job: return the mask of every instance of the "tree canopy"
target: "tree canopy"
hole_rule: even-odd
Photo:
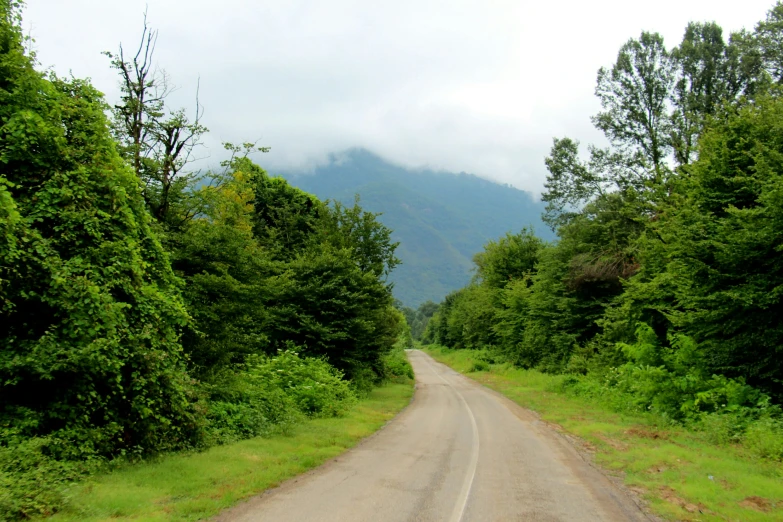
[[[361,206],[324,202],[268,174],[250,156],[268,149],[251,144],[225,145],[230,156],[217,171],[190,171],[190,155],[207,129],[200,124],[200,106],[192,118],[167,106],[168,75],[152,66],[156,34],[145,25],[140,49],[129,61],[122,51],[109,55],[120,80],[122,99],[112,108],[88,81],[39,72],[20,28],[20,3],[0,0],[0,355],[0,472],[4,484],[42,483],[36,488],[17,487],[0,499],[0,518],[23,518],[58,509],[59,487],[79,474],[66,464],[119,457],[141,457],[163,451],[198,448],[267,433],[277,424],[290,423],[303,416],[342,415],[359,394],[395,374],[411,375],[396,341],[407,334],[402,316],[394,307],[388,276],[398,263],[390,231]]]
[[[558,234],[556,242],[545,243],[526,231],[490,242],[474,258],[477,276],[470,285],[447,296],[429,322],[422,338],[448,347],[478,349],[525,368],[586,376],[607,393],[619,389],[641,407],[679,421],[709,414],[738,414],[737,426],[778,408],[783,398],[782,334],[779,319],[783,313],[781,260],[783,167],[780,22],[783,6],[779,1],[753,31],[741,31],[727,36],[716,23],[689,23],[678,46],[668,50],[660,34],[645,32],[623,44],[613,64],[598,71],[595,93],[602,108],[592,121],[605,136],[609,147],[588,146],[586,153],[571,137],[556,138],[545,162],[549,173],[542,199],[548,204],[543,217]]]

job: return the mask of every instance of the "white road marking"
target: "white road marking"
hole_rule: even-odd
[[[478,428],[473,412],[462,394],[433,367],[427,359],[423,359],[426,363],[441,380],[454,390],[461,400],[467,411],[472,425],[473,437],[472,452],[471,459],[466,477],[449,521],[452,522],[460,522],[464,514],[475,476],[477,467],[480,446]]]

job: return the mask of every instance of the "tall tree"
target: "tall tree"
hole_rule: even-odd
[[[103,96],[85,81],[47,78],[34,70],[32,58],[24,52],[16,2],[0,1],[0,162],[0,212],[5,214],[0,230],[0,381],[3,387],[0,402],[1,445],[32,436],[49,436],[63,442],[51,446],[51,452],[72,452],[64,456],[157,450],[188,445],[199,432],[199,418],[191,404],[191,385],[185,371],[179,332],[188,319],[165,253],[151,227],[135,175],[118,154],[105,118]]]
[[[542,241],[534,235],[532,228],[526,228],[516,234],[508,233],[497,241],[490,240],[485,246],[483,251],[475,255],[473,259],[476,266],[476,278],[492,288],[501,289],[514,280],[522,278],[532,273],[538,260],[538,254],[543,245]]]
[[[734,377],[744,377],[747,382],[760,387],[780,400],[783,396],[781,357],[783,334],[779,318],[783,312],[783,265],[781,261],[782,238],[783,152],[783,101],[778,97],[760,96],[754,102],[739,109],[725,121],[716,121],[705,133],[700,142],[699,157],[690,170],[693,175],[681,181],[680,196],[652,227],[642,253],[646,269],[630,287],[628,297],[638,308],[655,309],[667,319],[668,327],[691,336],[700,345],[708,371]]]
[[[587,160],[581,158],[578,142],[569,138],[555,139],[550,154],[544,161],[549,172],[541,199],[548,204],[542,219],[555,229],[570,222],[589,202],[610,192],[647,194],[646,199],[656,199],[657,193],[669,177],[670,168],[668,158],[671,151],[672,122],[668,103],[675,84],[675,68],[674,63],[659,34],[643,32],[639,39],[631,39],[622,46],[613,67],[599,69],[595,91],[603,110],[592,118],[594,126],[603,132],[610,143],[610,147],[605,149],[589,146]]]
[[[734,97],[737,93],[732,91],[736,86],[729,83],[729,62],[727,58],[727,47],[722,35],[722,30],[716,23],[689,23],[680,46],[672,50],[672,58],[676,61],[680,74],[672,96],[674,104],[672,138],[676,161],[681,165],[689,164],[695,151],[696,141],[706,118],[713,114],[722,103]]]
[[[380,214],[364,211],[360,205],[360,199],[357,195],[352,206],[344,205],[338,201],[329,202],[328,210],[323,213],[323,221],[320,225],[320,234],[334,246],[340,248],[347,248],[351,250],[359,268],[363,272],[369,272],[378,277],[386,278],[396,266],[400,265],[400,261],[395,255],[395,251],[400,242],[393,242],[391,238],[392,231],[378,220]]]
[[[621,47],[616,61],[611,69],[600,68],[595,91],[603,110],[593,117],[593,124],[604,133],[616,151],[621,153],[627,166],[639,165],[647,179],[640,179],[638,185],[643,186],[648,181],[659,183],[664,180],[668,168],[666,160],[671,147],[669,139],[671,126],[667,103],[675,81],[675,66],[660,34],[643,32],[638,39],[631,39]]]
[[[778,0],[773,8],[768,11],[766,18],[757,24],[755,32],[755,43],[757,44],[763,63],[765,69],[770,76],[772,81],[777,84],[783,84],[783,2]]]
[[[141,41],[134,54],[129,58],[121,44],[118,53],[105,52],[111,61],[111,65],[120,75],[121,102],[113,107],[114,121],[113,129],[115,137],[120,144],[120,152],[131,164],[143,187],[143,194],[152,215],[162,223],[172,226],[180,226],[199,212],[190,196],[192,187],[201,179],[196,173],[186,171],[187,164],[193,161],[195,149],[201,144],[200,138],[208,130],[201,123],[202,111],[196,90],[194,115],[190,118],[185,109],[169,110],[166,101],[172,90],[170,79],[164,70],[157,68],[154,62],[158,33],[149,28],[145,12]]]

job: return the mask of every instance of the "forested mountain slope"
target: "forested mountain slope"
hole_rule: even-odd
[[[323,199],[328,198],[350,203],[356,194],[360,194],[362,207],[370,211],[383,213],[379,220],[393,230],[393,238],[401,243],[396,253],[403,262],[390,277],[395,283],[395,296],[408,306],[416,306],[427,300],[439,301],[449,292],[466,284],[471,277],[472,257],[491,238],[532,225],[538,234],[547,237],[549,231],[539,220],[544,205],[534,200],[531,194],[506,185],[502,185],[471,175],[408,169],[393,165],[365,149],[355,149],[334,157],[328,164],[317,167],[313,173],[283,173],[292,184]]]

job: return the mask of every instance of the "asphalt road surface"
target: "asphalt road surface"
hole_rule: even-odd
[[[432,359],[421,351],[410,351],[409,356],[416,372],[416,392],[412,403],[383,429],[353,449],[319,468],[223,513],[216,519],[221,522],[291,522],[328,521],[341,522],[432,521],[457,522],[502,521],[633,521],[650,520],[625,493],[581,458],[578,452],[558,434],[528,411]]]

